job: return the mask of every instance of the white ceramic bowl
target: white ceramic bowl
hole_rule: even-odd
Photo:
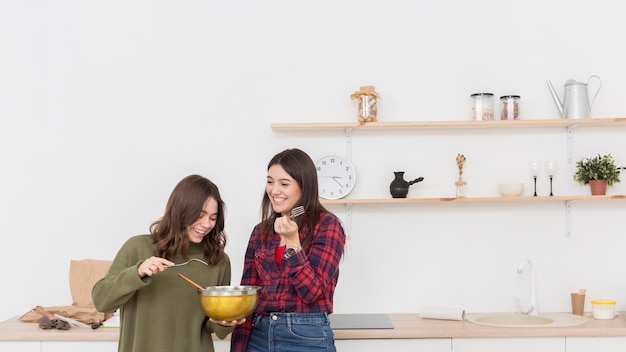
[[[514,196],[521,196],[524,190],[524,184],[522,183],[500,183],[499,185],[498,183],[498,188],[500,195],[505,197]]]

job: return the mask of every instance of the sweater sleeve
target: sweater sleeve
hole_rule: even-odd
[[[92,292],[92,299],[95,307],[98,311],[107,313],[112,312],[118,309],[128,301],[138,289],[149,285],[151,278],[140,278],[137,272],[139,265],[144,261],[132,258],[130,247],[133,247],[128,240],[116,255],[108,272],[104,277],[95,283]]]

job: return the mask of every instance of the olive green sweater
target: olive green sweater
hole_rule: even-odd
[[[195,260],[184,266],[169,268],[151,277],[140,278],[137,271],[139,264],[153,255],[155,247],[150,235],[139,235],[129,239],[118,252],[106,276],[95,284],[92,291],[92,297],[95,307],[101,312],[113,312],[120,308],[120,334],[118,352],[171,352],[175,351],[196,352],[205,352],[214,351],[211,333],[213,332],[222,340],[232,331],[232,327],[226,327],[206,321],[198,301],[197,290],[177,276],[179,272],[202,286],[230,285],[231,274],[229,259],[217,266],[207,266]],[[206,262],[201,245],[191,243],[188,250],[188,257],[201,259]],[[180,255],[172,261],[180,263],[185,261]]]

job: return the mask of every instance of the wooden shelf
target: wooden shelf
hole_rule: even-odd
[[[593,200],[613,200],[626,199],[626,195],[615,195],[593,196],[589,195],[587,196],[546,196],[498,197],[479,197],[457,198],[370,198],[352,199],[348,198],[333,200],[322,200],[322,204],[392,204],[415,203],[451,203],[449,202],[462,203],[515,202],[532,202],[555,201],[564,201],[566,202],[582,200],[586,201]]]
[[[271,124],[271,129],[276,132],[282,132],[343,131],[348,129],[357,130],[406,130],[435,129],[459,129],[524,128],[567,127],[590,126],[603,126],[626,125],[626,118],[621,117],[617,118],[564,119],[515,120],[499,120],[477,121],[472,120],[462,121],[422,121],[400,122],[372,122],[361,124],[357,122],[301,123],[275,123]]]
[[[578,127],[595,127],[626,126],[626,117],[618,117],[614,118],[560,119],[500,120],[477,121],[473,120],[453,121],[439,121],[379,122],[359,123],[358,121],[346,122],[281,123],[271,123],[271,129],[275,132],[317,132],[340,131],[345,133],[347,156],[351,157],[351,140],[353,131],[441,130],[492,129],[553,128],[566,128],[567,140],[567,163],[573,163],[572,153],[573,147],[573,130]],[[626,199],[626,195],[587,196],[495,197],[443,198],[361,198],[347,198],[335,200],[321,200],[325,205],[342,204],[346,206],[346,222],[348,237],[350,239],[352,210],[354,204],[396,204],[419,203],[491,203],[514,202],[564,202],[566,211],[565,221],[566,237],[571,237],[571,223],[572,203],[576,201],[600,201]]]

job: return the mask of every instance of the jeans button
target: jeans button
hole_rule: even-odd
[[[273,315],[271,316],[272,320],[276,321],[278,318],[276,315]]]

